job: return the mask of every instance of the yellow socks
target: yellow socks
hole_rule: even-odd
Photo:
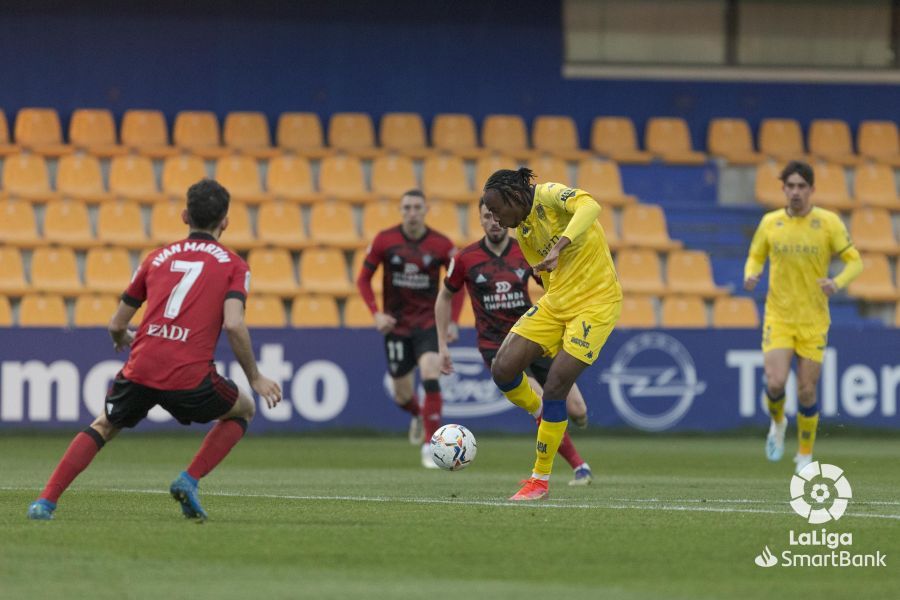
[[[797,423],[799,447],[798,454],[808,455],[812,454],[813,446],[815,441],[818,421],[819,419],[818,407],[815,405],[809,408],[799,407],[797,415]]]
[[[552,470],[553,462],[565,433],[567,427],[568,421],[556,422],[552,422],[545,420],[542,420],[538,429],[536,448],[536,458],[533,470],[533,476],[540,479],[548,479]]]
[[[541,399],[530,386],[528,379],[522,372],[516,379],[511,382],[504,384],[495,381],[498,387],[508,400],[515,405],[525,410],[530,414],[536,416],[540,413],[541,407]]]
[[[773,421],[779,423],[783,420],[784,416],[785,395],[783,391],[780,397],[772,399],[767,390],[764,393],[770,415]]]

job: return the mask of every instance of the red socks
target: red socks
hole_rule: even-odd
[[[56,504],[59,498],[72,482],[90,463],[106,442],[98,432],[89,427],[76,435],[70,444],[47,483],[40,497]]]
[[[439,383],[437,379],[423,380],[423,386],[425,390],[425,400],[421,412],[423,418],[424,438],[426,444],[441,425],[442,399]]]
[[[206,436],[199,450],[187,470],[188,475],[198,480],[213,470],[225,457],[243,436],[246,431],[248,425],[247,421],[241,418],[233,418],[216,423]]]
[[[418,399],[414,393],[412,398],[402,405],[398,405],[401,409],[409,413],[413,416],[418,416],[420,413],[420,409]]]

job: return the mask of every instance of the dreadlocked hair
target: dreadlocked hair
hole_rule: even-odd
[[[524,167],[517,170],[502,169],[494,172],[488,179],[484,187],[484,191],[495,189],[507,204],[512,205],[518,204],[528,208],[530,204],[530,192],[531,182],[534,177],[532,170]]]

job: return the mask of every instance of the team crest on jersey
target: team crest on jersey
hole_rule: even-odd
[[[561,194],[560,198],[560,202],[564,202],[568,199],[576,194],[575,190],[571,188],[566,188]]]
[[[545,211],[543,206],[539,204],[536,208],[536,212],[539,219],[545,219],[546,217]]]
[[[819,229],[821,225],[820,219],[816,218],[812,219],[810,225],[812,229]]]
[[[425,254],[422,258],[425,267],[428,267],[433,260],[433,257],[429,254]]]
[[[521,280],[524,278],[526,271],[527,270],[519,268],[514,271],[518,278]]]
[[[521,229],[523,235],[527,235],[529,233],[530,229],[527,225],[523,225],[522,224]]]

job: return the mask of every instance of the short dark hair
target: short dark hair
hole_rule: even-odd
[[[211,230],[218,226],[227,214],[230,200],[230,195],[226,188],[214,180],[205,178],[189,187],[187,194],[187,209],[191,227],[202,230]]]
[[[808,163],[801,161],[791,161],[785,166],[780,175],[779,178],[782,182],[786,182],[789,177],[794,174],[800,175],[808,185],[813,186],[814,184],[814,172],[812,167]]]
[[[425,195],[423,191],[419,189],[412,189],[403,193],[401,197],[409,196],[420,197],[425,201],[426,199]]]
[[[508,205],[518,204],[527,208],[530,201],[530,192],[531,182],[535,174],[525,166],[517,170],[502,169],[494,172],[488,179],[484,186],[484,191],[493,190],[497,191]]]

